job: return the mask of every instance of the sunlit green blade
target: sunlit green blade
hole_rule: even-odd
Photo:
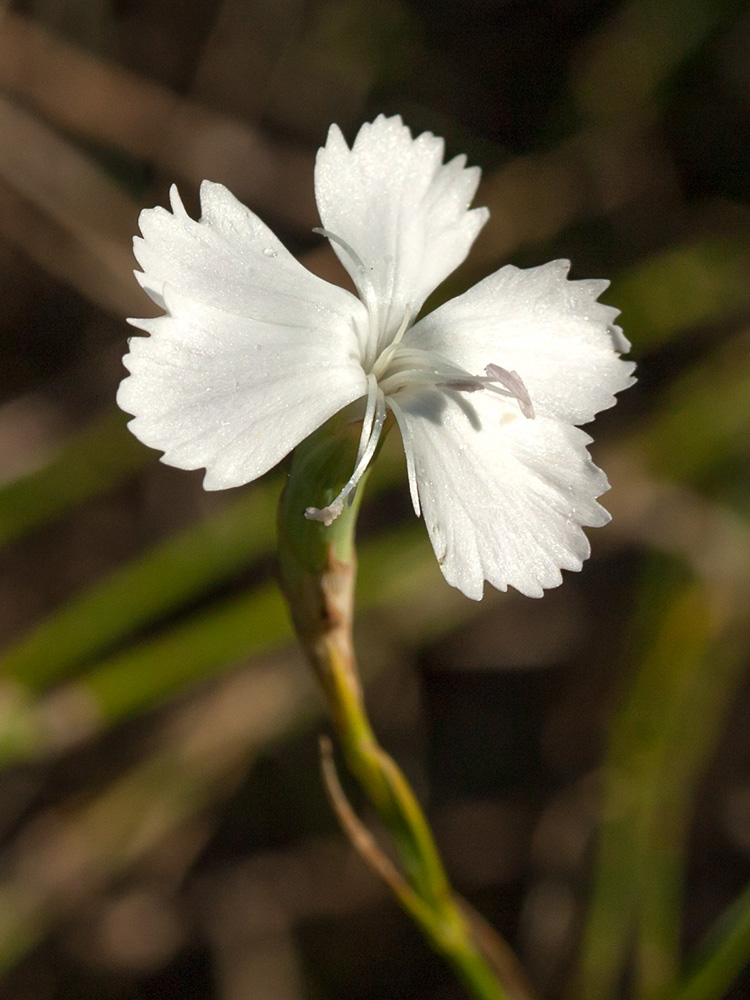
[[[141,445],[126,429],[126,416],[113,409],[69,439],[47,465],[31,474],[0,487],[0,545],[7,544],[33,529],[54,520],[74,505],[114,487],[134,472],[155,460],[155,454]]]
[[[71,600],[0,657],[0,671],[6,676],[18,678],[29,688],[39,688],[63,676],[67,671],[172,609],[177,607],[271,550],[273,546],[275,513],[282,482],[278,477],[265,480],[223,512],[174,536]]]
[[[580,113],[598,122],[625,121],[629,126],[658,96],[659,88],[705,41],[731,8],[728,0],[651,0],[628,0],[616,8],[616,12],[593,38],[587,48],[572,88]]]
[[[722,348],[717,354],[679,378],[667,391],[647,427],[628,442],[628,446],[646,459],[655,476],[693,481],[727,459],[747,452],[750,439],[750,338],[744,334]]]
[[[257,482],[250,492],[211,520],[193,526],[164,542],[67,603],[0,657],[0,673],[20,680],[26,688],[38,688],[51,683],[165,613],[206,592],[212,586],[275,549],[275,519],[283,479],[276,477]],[[396,440],[387,441],[375,467],[367,491],[370,497],[403,478],[403,459]]]
[[[726,704],[734,691],[744,661],[739,647],[723,630],[723,623],[706,587],[659,560],[652,564],[652,578],[643,589],[635,627],[646,639],[632,687],[613,721],[604,777],[603,824],[592,895],[582,949],[578,995],[584,1000],[609,1000],[615,993],[634,944],[636,996],[643,999],[660,996],[675,980],[677,972],[680,900],[685,844],[694,788],[714,747]]]
[[[635,265],[615,279],[606,297],[622,311],[621,321],[636,350],[655,347],[685,331],[703,324],[717,322],[742,312],[750,306],[750,283],[747,278],[750,267],[750,246],[745,242],[725,237],[716,237],[669,248]]]
[[[190,619],[166,635],[138,645],[100,664],[81,681],[88,695],[93,697],[103,718],[109,722],[130,714],[188,685],[250,657],[269,652],[292,639],[291,628],[283,598],[277,584],[271,583]],[[421,587],[426,576],[434,579],[439,573],[421,525],[413,524],[390,537],[375,540],[361,549],[358,594],[359,607],[364,608],[386,604],[395,598],[383,578],[398,571],[393,567],[403,560],[410,568],[410,583]],[[400,582],[397,592],[404,591]]]
[[[95,668],[81,683],[107,721],[123,717],[224,668],[248,657],[266,653],[291,639],[290,625],[282,596],[278,587],[271,583],[223,604],[218,609],[198,614],[159,638],[132,647]]]
[[[750,885],[720,918],[705,940],[688,973],[669,1000],[722,1000],[736,977],[750,962]]]
[[[232,713],[229,730],[206,717],[196,736],[192,725],[171,726],[168,744],[147,760],[134,766],[90,803],[72,809],[63,816],[59,837],[70,837],[76,845],[85,844],[81,882],[123,870],[214,796],[218,784],[247,760],[253,748],[318,715],[323,703],[314,696],[311,674],[292,664],[275,663],[248,671],[243,687],[251,687],[252,718]],[[98,712],[100,720],[111,722],[145,704],[144,689],[155,700],[185,686],[187,673],[195,679],[215,674],[227,664],[276,647],[292,637],[278,588],[269,586],[192,620],[176,633],[143,644],[125,657],[114,658],[80,681],[61,690],[61,702]],[[360,608],[386,605],[408,608],[404,631],[436,633],[480,609],[440,581],[440,573],[423,529],[414,523],[408,529],[383,535],[362,548],[360,564]],[[56,920],[53,889],[39,879],[26,886],[22,877],[0,883],[0,968],[9,968],[34,945]],[[426,591],[432,596],[412,612],[409,598]],[[375,658],[377,668],[389,660],[381,648]],[[364,659],[372,666],[371,652]],[[208,740],[210,752],[201,748]]]
[[[202,679],[209,678],[249,658],[272,651],[293,638],[285,605],[277,585],[270,583],[198,614],[164,634],[135,645],[97,665],[87,674],[54,693],[55,732],[48,731],[48,716],[43,703],[41,709],[22,695],[11,709],[6,707],[0,735],[0,756],[4,762],[43,752],[58,739],[61,726],[95,730],[152,705]],[[436,624],[445,629],[478,609],[474,602],[457,601],[455,593],[444,584],[422,525],[415,522],[407,527],[372,540],[361,548],[358,596],[360,609],[403,605],[417,595],[437,591],[412,618],[419,634],[434,632]]]

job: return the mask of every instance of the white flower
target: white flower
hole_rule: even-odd
[[[609,485],[586,451],[590,438],[576,427],[615,402],[614,394],[628,385],[633,365],[617,357],[628,345],[614,321],[617,311],[596,301],[608,281],[568,281],[566,260],[523,271],[508,265],[418,321],[425,298],[464,260],[489,212],[469,207],[481,174],[460,156],[443,165],[443,141],[426,132],[414,139],[399,117],[381,117],[361,128],[351,150],[334,124],[316,161],[315,191],[325,234],[356,285],[360,298],[313,275],[292,257],[271,231],[220,184],[202,183],[200,221],[189,218],[174,187],[171,192],[172,212],[159,208],[142,212],[135,248],[142,288],[167,312],[158,318],[130,320],[152,336],[132,339],[117,403],[136,418],[128,426],[141,441],[164,452],[163,462],[185,469],[206,468],[205,489],[235,487],[260,477],[331,416],[355,400],[362,400],[362,433],[356,469],[338,499],[326,509],[308,508],[307,516],[330,523],[354,489],[375,450],[388,409],[401,429],[414,511],[422,513],[445,579],[473,599],[481,598],[484,579],[503,591],[510,585],[532,597],[561,582],[561,569],[579,570],[590,549],[582,526],[602,526],[610,517],[595,500]]]

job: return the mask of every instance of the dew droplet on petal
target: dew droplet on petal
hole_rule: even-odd
[[[264,255],[269,258],[276,258],[278,255],[277,251],[274,248],[268,247],[263,250]]]

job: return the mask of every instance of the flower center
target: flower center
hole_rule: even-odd
[[[438,353],[401,343],[409,324],[411,312],[408,308],[401,325],[391,344],[382,351],[371,369],[384,396],[389,399],[405,388],[429,387],[466,392],[473,392],[484,389],[517,400],[521,413],[528,419],[534,419],[533,406],[526,386],[517,372],[508,370],[493,363],[485,365],[485,375],[474,375],[455,365]]]
[[[411,306],[407,306],[397,331],[385,348],[377,355],[378,334],[380,322],[380,303],[363,261],[346,241],[326,229],[318,228],[314,230],[342,248],[354,265],[358,279],[357,284],[368,313],[369,330],[359,330],[362,366],[367,376],[367,392],[360,440],[353,473],[336,498],[324,508],[308,507],[305,512],[306,518],[330,525],[354,499],[357,487],[376,451],[389,407],[402,423],[402,410],[395,397],[404,389],[432,388],[462,392],[473,392],[485,389],[516,400],[524,417],[534,419],[533,406],[527,389],[518,373],[492,363],[485,365],[485,375],[474,375],[455,365],[438,353],[404,343],[404,338],[413,318]],[[420,514],[413,449],[404,435],[404,442],[411,493],[415,511]]]
[[[408,307],[401,324],[391,343],[379,355],[367,376],[368,388],[359,445],[353,474],[332,503],[323,508],[308,507],[304,513],[308,519],[322,521],[327,527],[343,512],[345,503],[352,504],[357,487],[375,452],[383,429],[388,407],[400,418],[402,410],[395,398],[401,389],[426,387],[464,392],[473,392],[484,389],[516,400],[524,417],[534,419],[533,406],[527,389],[518,373],[493,364],[486,365],[484,376],[473,375],[452,364],[438,353],[404,345],[402,341],[411,319],[411,311]],[[411,494],[417,515],[419,508],[414,457],[410,443],[403,437]]]

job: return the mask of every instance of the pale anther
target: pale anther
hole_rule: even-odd
[[[529,419],[534,419],[534,411],[532,402],[525,384],[517,372],[507,370],[495,364],[488,364],[485,369],[487,376],[505,387],[517,400],[523,416]]]

